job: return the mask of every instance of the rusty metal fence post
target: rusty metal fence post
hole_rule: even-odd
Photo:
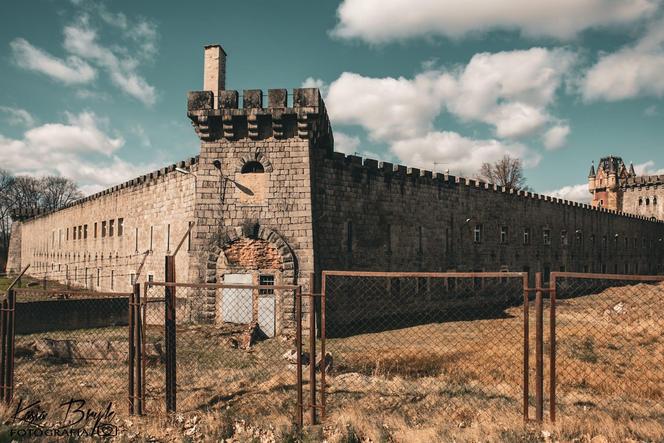
[[[140,284],[135,282],[129,301],[129,413],[132,415],[143,415],[143,399],[144,395],[143,382],[143,352],[141,304],[140,293]]]
[[[176,412],[176,309],[176,289],[174,285],[175,281],[175,256],[167,255],[165,261],[165,282],[167,283],[165,287],[165,333],[166,351],[165,372],[166,412]]]
[[[523,346],[523,413],[524,421],[528,421],[529,417],[529,354],[530,350],[529,335],[529,277],[527,273],[523,276],[523,294],[524,298],[523,303],[523,318],[524,322],[523,327],[523,335],[524,339]]]
[[[542,280],[542,273],[536,272],[535,281],[536,296],[535,300],[536,308],[536,378],[535,382],[536,394],[536,420],[540,423],[543,419],[543,340],[543,313]]]
[[[309,298],[309,378],[310,388],[309,392],[310,396],[309,400],[310,416],[310,424],[315,426],[317,418],[316,409],[316,365],[317,361],[316,352],[316,307],[314,289],[314,274],[311,273],[309,287],[310,291]]]
[[[295,291],[295,312],[296,334],[296,359],[297,407],[296,418],[298,430],[302,430],[303,424],[304,407],[303,398],[303,385],[302,362],[302,299],[301,288],[298,287]]]
[[[549,375],[550,379],[549,384],[549,418],[552,423],[556,421],[556,285],[556,275],[552,274],[550,281],[550,308],[549,317],[550,328],[549,335],[550,333],[549,370]]]
[[[16,299],[14,290],[11,289],[6,292],[6,299],[2,300],[0,326],[2,343],[1,348],[1,364],[0,374],[2,386],[2,401],[8,405],[13,398],[14,380],[14,355],[15,333],[14,321],[15,317],[15,303]]]

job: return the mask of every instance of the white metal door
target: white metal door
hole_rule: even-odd
[[[248,324],[252,321],[252,301],[253,289],[249,288],[222,288],[221,311],[223,322]],[[233,284],[252,285],[252,274],[224,274],[224,284]]]

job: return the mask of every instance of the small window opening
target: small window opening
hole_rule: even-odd
[[[274,276],[275,275],[260,275],[259,278],[259,285],[262,286],[274,286],[275,281]],[[262,295],[269,295],[274,293],[274,290],[265,288],[266,289],[259,289],[259,294]]]
[[[244,164],[241,171],[242,174],[249,173],[264,173],[264,168],[262,164],[260,162],[256,161],[251,161]]]

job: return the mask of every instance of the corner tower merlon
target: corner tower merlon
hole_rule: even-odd
[[[241,97],[243,101],[240,105],[240,94],[234,90],[220,90],[216,107],[214,101],[214,94],[210,91],[193,91],[188,93],[187,115],[191,120],[197,134],[202,141],[233,140],[249,139],[254,140],[261,140],[269,138],[281,139],[298,138],[304,139],[308,138],[316,139],[316,146],[332,151],[333,142],[332,130],[323,100],[318,88],[297,88],[292,90],[292,106],[288,107],[288,91],[284,89],[269,89],[267,95],[267,107],[265,107],[263,90],[258,89],[244,90]]]
[[[222,47],[217,44],[204,46],[204,75],[203,90],[212,92],[215,107],[217,106],[219,91],[225,90],[226,64],[226,54]]]

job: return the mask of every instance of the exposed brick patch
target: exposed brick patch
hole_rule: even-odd
[[[239,268],[256,270],[261,269],[270,269],[281,270],[283,264],[281,255],[276,248],[265,240],[259,239],[242,238],[225,246],[223,250],[229,266],[233,268]]]
[[[229,228],[222,234],[217,236],[218,240],[210,249],[208,256],[206,283],[217,283],[216,272],[218,260],[224,260],[225,265],[231,267],[240,267],[246,269],[282,269],[283,284],[294,284],[298,266],[294,255],[290,247],[276,231],[260,226],[251,237],[240,227]]]

